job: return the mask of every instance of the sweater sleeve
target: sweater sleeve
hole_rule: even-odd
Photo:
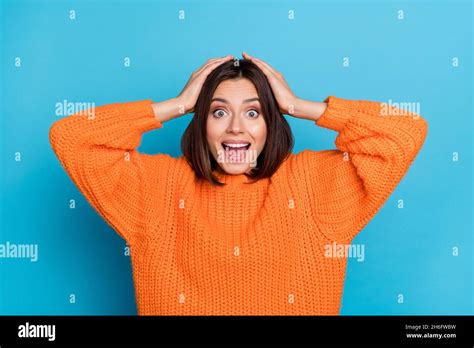
[[[311,208],[315,222],[321,227],[322,233],[335,240],[351,241],[378,211],[403,177],[422,146],[427,134],[427,123],[420,115],[393,107],[379,102],[343,99],[330,96],[325,100],[327,108],[315,124],[338,132],[335,150],[314,151],[306,150],[302,152],[303,163],[306,181],[310,192]]]
[[[147,191],[147,177],[153,174],[163,179],[170,162],[176,159],[164,154],[152,155],[142,154],[137,151],[143,133],[156,128],[161,128],[162,124],[155,118],[150,100],[110,104],[97,107],[91,112],[81,112],[56,121],[50,128],[49,137],[50,143],[61,164],[71,179],[92,206],[106,221],[128,244],[132,245],[137,235],[146,233],[146,211],[145,204]]]

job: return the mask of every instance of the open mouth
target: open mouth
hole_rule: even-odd
[[[236,151],[243,150],[248,150],[251,145],[251,144],[247,142],[239,143],[227,143],[223,142],[221,144],[225,151],[229,151],[232,150]]]

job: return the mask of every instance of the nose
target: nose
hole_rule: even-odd
[[[234,113],[230,119],[228,127],[227,132],[237,134],[242,132],[243,127],[241,118],[238,113]]]

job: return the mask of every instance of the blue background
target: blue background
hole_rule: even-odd
[[[39,258],[36,263],[26,259],[0,259],[1,284],[0,314],[136,314],[130,258],[124,255],[125,243],[89,205],[62,168],[49,145],[48,134],[51,124],[61,117],[55,115],[55,104],[63,102],[93,102],[97,105],[145,99],[160,101],[178,95],[191,74],[209,58],[233,54],[240,57],[243,50],[263,59],[282,72],[295,93],[301,98],[319,101],[330,95],[348,99],[420,102],[422,115],[430,125],[425,145],[410,170],[382,209],[352,243],[365,244],[365,262],[349,259],[341,312],[345,315],[382,314],[473,314],[472,135],[472,5],[470,1],[330,1],[82,1],[2,1],[0,20],[2,57],[1,108],[1,243],[39,244]],[[178,157],[180,137],[193,115],[187,115],[144,135],[140,150],[147,153],[163,152]],[[295,153],[307,148],[318,150],[334,148],[335,133],[303,120],[288,117],[296,140]],[[350,57],[350,67],[342,67],[343,57]],[[76,10],[76,20],[69,20],[69,10]],[[295,10],[295,20],[288,20],[288,10]],[[124,67],[124,57],[131,57],[131,67]],[[452,57],[459,57],[459,67],[452,67]],[[69,199],[76,199],[76,209],[69,209]],[[21,57],[21,68],[15,67],[15,57]],[[76,303],[69,303],[69,294],[76,294]],[[180,9],[185,10],[185,21],[178,18]],[[14,160],[16,151],[21,152],[21,163]],[[459,152],[459,162],[452,161],[453,152]],[[398,20],[398,10],[404,10],[404,20]],[[404,209],[397,208],[399,198],[404,200]],[[398,303],[398,294],[404,294],[404,303]],[[453,247],[459,248],[459,256],[453,256]]]

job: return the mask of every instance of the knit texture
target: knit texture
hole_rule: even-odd
[[[347,257],[327,257],[326,245],[348,244],[378,211],[403,177],[423,144],[427,133],[427,122],[418,115],[401,115],[395,107],[384,108],[379,102],[350,100],[330,96],[326,100],[327,108],[315,124],[338,132],[334,150],[315,151],[305,150],[286,159],[272,177],[250,184],[246,175],[227,175],[214,172],[226,186],[214,187],[208,182],[197,178],[183,156],[175,158],[165,154],[148,155],[137,151],[143,133],[164,126],[154,116],[150,100],[111,104],[97,107],[93,119],[84,113],[72,115],[56,121],[50,129],[50,143],[65,170],[90,204],[130,246],[138,315],[339,315],[345,275]]]

